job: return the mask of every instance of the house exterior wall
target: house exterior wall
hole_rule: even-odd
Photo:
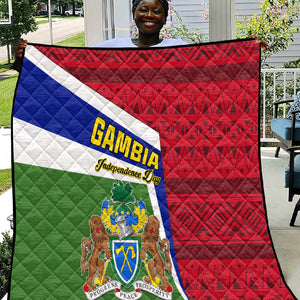
[[[178,12],[182,18],[184,23],[188,24],[192,27],[199,27],[205,36],[208,41],[209,34],[209,20],[204,20],[202,15],[205,9],[205,5],[209,5],[209,0],[172,0],[172,4]],[[286,50],[272,56],[265,62],[275,67],[281,67],[283,63],[296,60],[300,58],[300,33],[296,33],[294,37],[294,41],[290,47]],[[245,17],[250,17],[255,13],[259,13],[259,8],[260,0],[235,0],[235,10],[236,18],[242,19]],[[300,19],[296,19],[294,24],[300,28]]]
[[[294,41],[287,50],[278,53],[270,57],[266,62],[271,65],[276,67],[280,67],[287,62],[296,60],[300,58],[300,33],[296,33],[294,37]],[[240,0],[236,0],[236,14],[237,18],[243,18],[246,16],[250,16],[255,13],[259,14],[259,6],[260,0],[246,0],[248,1]],[[296,19],[294,23],[300,29],[300,20]]]
[[[172,0],[172,4],[181,17],[184,23],[191,27],[198,27],[204,35],[205,41],[209,41],[209,19],[205,20],[203,16],[205,11],[209,4],[209,0]],[[131,6],[131,0],[114,0],[114,7],[113,9],[114,13],[115,35],[117,37],[130,37],[129,24],[132,19],[130,8]],[[283,63],[299,59],[300,47],[300,33],[297,33],[294,38],[294,41],[288,49],[270,57],[267,61],[267,63],[275,67],[281,67]],[[260,0],[235,0],[235,12],[236,18],[242,18],[251,16],[255,13],[259,13],[259,8]],[[300,29],[300,21],[299,19],[295,21],[295,25]],[[104,2],[109,3],[112,1],[110,0],[104,0]],[[111,34],[110,34],[105,38],[111,38]],[[110,29],[107,31],[111,32]],[[110,28],[109,23],[108,26]]]
[[[184,23],[191,27],[196,27],[200,28],[205,38],[205,41],[208,41],[209,33],[209,21],[203,17],[205,11],[209,4],[209,0],[172,0],[172,4],[181,17]]]
[[[116,36],[119,37],[130,37],[129,24],[132,19],[131,12],[131,1],[117,0],[115,0],[114,10],[115,16],[115,21],[114,19]]]

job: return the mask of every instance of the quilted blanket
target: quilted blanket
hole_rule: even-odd
[[[295,299],[282,277],[271,241],[266,218],[259,154],[259,100],[260,48],[252,38],[235,41],[150,49],[120,49],[70,48],[31,44],[26,49],[15,97],[13,112],[13,164],[15,224],[15,246],[9,299],[182,299]]]

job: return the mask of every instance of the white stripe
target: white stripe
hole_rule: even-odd
[[[97,160],[105,157],[113,164],[119,166],[124,166],[124,162],[113,157],[102,153],[54,134],[30,124],[14,118],[14,157],[16,162],[67,171],[131,182],[144,183],[140,180],[131,177],[118,174],[113,174],[104,170],[96,173],[95,166]],[[54,63],[32,45],[27,45],[24,56],[49,76],[68,89],[77,96],[133,133],[147,142],[160,151],[161,150],[159,133],[135,118],[81,82],[69,73]],[[152,207],[155,215],[158,219],[160,223],[160,237],[165,238],[166,236],[159,207],[155,188],[153,183],[147,185]],[[184,299],[188,299],[179,282],[175,269],[176,268],[172,267],[172,276],[177,288]],[[137,167],[126,163],[125,167],[138,171],[145,171]],[[171,256],[173,266],[173,257]]]
[[[49,76],[76,95],[99,111],[129,130],[133,133],[141,138],[160,151],[160,140],[159,133],[123,110],[83,83],[49,59],[32,45],[28,45],[26,48],[25,57],[29,60]]]
[[[125,168],[129,167],[133,171],[144,173],[143,169],[121,160],[78,143],[45,130],[16,118],[13,118],[14,161],[20,163],[66,171],[119,180],[124,180],[132,182],[145,184],[145,182],[140,179],[116,173],[114,174],[108,171],[104,170],[97,172],[95,169],[98,159],[107,158],[107,163],[111,162],[114,165]]]
[[[143,184],[146,184],[143,180],[115,173],[114,175],[110,172],[103,170],[99,172],[94,171],[98,159],[105,158],[114,165],[124,167],[128,167],[133,170],[143,173],[145,171],[138,167],[122,161],[118,159],[65,138],[14,117],[13,120],[13,144],[14,162],[19,163],[65,171],[101,177],[117,180],[121,180]],[[149,195],[154,214],[158,219],[160,223],[160,239],[166,238],[166,235],[158,202],[156,191],[153,183],[147,185]],[[184,291],[182,289],[174,267],[173,258],[171,255],[172,267],[172,276],[177,287],[182,296],[186,299]]]

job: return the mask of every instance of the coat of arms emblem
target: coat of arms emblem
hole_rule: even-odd
[[[167,238],[160,239],[160,223],[157,217],[153,215],[147,217],[147,211],[146,206],[142,199],[137,202],[133,193],[133,188],[130,183],[114,182],[111,192],[111,200],[104,199],[102,203],[101,214],[92,216],[89,221],[90,231],[90,238],[84,237],[81,243],[82,252],[81,265],[82,276],[88,270],[88,274],[83,289],[86,295],[87,299],[98,299],[108,293],[113,293],[116,298],[121,299],[140,299],[142,296],[142,292],[153,294],[156,298],[167,299],[172,299],[173,288],[169,281],[172,280],[172,264],[169,251],[169,242]]]
[[[137,276],[137,271],[140,267],[140,263],[139,254],[140,256],[141,241],[139,237],[131,238],[126,238],[120,241],[119,238],[111,237],[110,240],[110,247],[112,250],[113,256],[112,265],[115,273],[120,282],[126,287],[128,287],[133,283]]]

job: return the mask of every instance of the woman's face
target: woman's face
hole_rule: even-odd
[[[139,31],[145,34],[155,34],[159,33],[161,29],[166,22],[165,12],[163,6],[159,0],[142,0],[137,6],[135,13],[135,22],[137,27]]]

